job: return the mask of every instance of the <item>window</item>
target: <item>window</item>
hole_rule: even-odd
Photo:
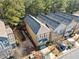
[[[46,33],[44,33],[44,38],[46,35]]]
[[[42,34],[41,33],[40,38],[42,38]]]
[[[13,45],[12,43],[12,48],[13,50],[16,46],[15,42]]]
[[[47,37],[47,33],[44,33],[44,37]]]
[[[0,50],[1,52],[3,48],[1,42],[0,45]]]
[[[44,38],[44,35],[42,33],[42,38]]]

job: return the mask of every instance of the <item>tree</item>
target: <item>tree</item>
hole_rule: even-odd
[[[78,8],[79,4],[79,1],[77,0],[69,0],[68,5],[67,9],[66,7],[66,12],[72,13],[78,10],[79,10],[79,6]]]
[[[36,14],[40,13],[44,11],[45,5],[44,0],[36,0],[32,1],[28,7],[26,5],[26,13],[34,15],[38,15]],[[27,2],[26,3],[27,5]]]
[[[25,5],[24,7],[25,0],[4,0],[3,5],[4,13],[3,14],[3,18],[7,19],[7,22],[11,23],[9,24],[17,25],[18,23],[19,21],[20,23],[20,20],[23,16],[24,18],[25,12]]]
[[[52,9],[53,7],[52,11],[54,12],[61,11],[62,4],[62,0],[53,0]]]
[[[60,12],[61,11],[66,12],[66,7],[67,9],[69,0],[60,0],[61,4]]]
[[[66,12],[72,13],[74,8],[75,0],[71,0],[67,1],[67,5],[66,3],[67,7],[65,9]]]
[[[45,6],[44,13],[46,13],[46,14],[50,12],[52,8],[52,6],[53,0],[44,0],[45,2]]]
[[[4,13],[3,7],[4,5],[3,4],[3,0],[0,0],[0,18],[2,18]]]

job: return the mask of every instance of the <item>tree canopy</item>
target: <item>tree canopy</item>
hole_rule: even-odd
[[[23,17],[27,14],[31,14],[35,16],[39,14],[40,13],[46,13],[44,14],[51,12],[55,12],[60,11],[65,12],[72,13],[78,10],[79,10],[79,1],[77,0],[0,0],[0,18],[3,18],[4,19],[11,24],[14,24],[15,25],[19,23]]]
[[[42,12],[44,13],[55,12],[60,11],[65,12],[72,13],[78,10],[79,10],[79,6],[78,8],[79,4],[79,1],[77,0],[32,0],[30,1],[28,0],[28,2],[26,2],[26,7],[25,5],[26,9],[26,13],[28,14],[29,13],[30,14],[37,15]],[[31,3],[28,3],[29,2]],[[29,6],[28,7],[28,5],[29,5]]]
[[[25,2],[24,1],[26,0],[5,0],[1,2],[0,5],[0,16],[5,19],[7,19],[8,22],[15,25],[19,22],[20,22],[20,18],[24,17],[25,13],[25,8],[24,4]]]

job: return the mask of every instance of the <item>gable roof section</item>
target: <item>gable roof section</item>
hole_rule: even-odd
[[[0,45],[2,45],[3,49],[8,47],[9,45],[8,37],[6,31],[5,25],[3,21],[0,20],[0,42],[1,44]],[[1,49],[0,53],[2,51]],[[4,46],[4,47],[3,48],[3,46]],[[1,47],[0,46],[0,48],[1,48]]]
[[[5,26],[4,22],[0,20],[0,37],[7,37],[6,29]]]
[[[42,14],[40,16],[44,21],[50,25],[51,25],[52,28],[55,29],[59,26],[60,23],[54,20],[53,20],[46,16]]]
[[[63,17],[69,19],[67,20],[72,20],[73,19],[73,15],[72,17],[69,13],[59,12],[54,13],[57,15],[59,15]]]
[[[26,16],[25,20],[31,28],[34,33],[37,34],[40,28],[40,23],[36,21],[33,17],[34,16],[29,15],[27,16]]]
[[[77,21],[79,21],[79,17],[68,13],[60,12],[56,12],[58,13],[54,13],[57,15],[65,18],[69,20],[73,20],[73,19]]]
[[[72,20],[67,19],[63,17],[59,17],[61,16],[54,14],[56,13],[51,13],[47,15],[49,16],[53,19],[57,20],[58,22],[66,24],[70,24],[70,23]]]

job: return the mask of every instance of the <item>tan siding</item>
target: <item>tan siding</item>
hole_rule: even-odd
[[[29,26],[30,25],[26,24],[26,28],[29,34],[31,35],[32,39],[36,39],[36,35]]]
[[[27,23],[25,23],[26,27],[27,30],[33,40],[33,41],[36,45],[37,46],[38,46],[38,42],[36,41],[37,37],[37,34],[34,33]]]

